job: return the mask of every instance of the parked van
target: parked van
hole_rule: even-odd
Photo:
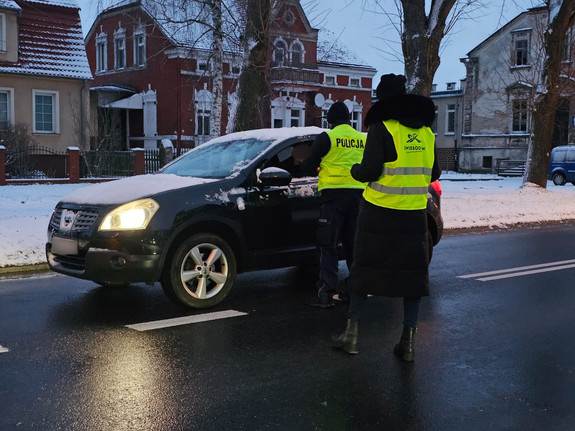
[[[564,186],[566,182],[570,182],[575,185],[575,144],[569,144],[571,145],[558,146],[552,149],[548,174],[548,178],[552,180],[555,185]]]

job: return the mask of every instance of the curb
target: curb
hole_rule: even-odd
[[[15,275],[26,274],[30,274],[44,272],[49,272],[49,267],[47,263],[41,263],[41,264],[14,266],[0,267],[0,276]]]

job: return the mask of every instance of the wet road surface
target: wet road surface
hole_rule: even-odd
[[[366,319],[360,326],[360,355],[350,356],[330,348],[330,336],[344,329],[345,305],[320,311],[305,304],[313,291],[313,277],[295,268],[243,274],[225,302],[212,310],[188,311],[170,303],[158,286],[135,285],[125,289],[102,289],[91,283],[53,274],[0,280],[0,430],[443,430],[575,430],[575,315],[575,273],[572,246],[575,242],[575,225],[444,238],[436,249],[431,269],[432,296],[423,300],[417,337],[415,364],[403,364],[391,353],[401,331],[401,299],[369,298]]]

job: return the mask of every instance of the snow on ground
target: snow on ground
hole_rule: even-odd
[[[570,184],[560,188],[549,182],[546,190],[533,185],[521,186],[522,178],[503,178],[492,175],[470,175],[446,172],[440,177],[443,190],[442,201],[442,212],[446,229],[497,227],[511,226],[520,223],[526,223],[575,219],[575,187]],[[0,267],[45,263],[44,247],[48,222],[54,206],[63,196],[88,185],[84,184],[59,185],[0,186]]]

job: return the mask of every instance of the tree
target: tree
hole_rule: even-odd
[[[238,45],[238,37],[233,29],[238,27],[237,16],[238,4],[242,2],[226,2],[222,0],[148,0],[146,6],[154,15],[173,38],[183,45],[191,49],[200,48],[210,53],[208,60],[210,65],[206,72],[211,77],[212,85],[213,102],[211,111],[210,132],[211,136],[219,136],[221,130],[223,99],[223,74],[224,52],[225,46],[234,47]]]
[[[243,38],[245,59],[240,77],[238,90],[239,98],[239,103],[236,113],[234,131],[240,131],[261,128],[264,124],[264,116],[265,102],[269,94],[268,78],[270,69],[270,39],[269,30],[270,26],[271,0],[248,0],[246,10],[246,24]]]
[[[407,87],[409,92],[427,96],[431,93],[434,76],[440,64],[440,48],[442,42],[458,20],[470,16],[472,12],[481,7],[481,0],[432,0],[427,14],[426,9],[427,0],[394,0],[397,14],[392,14],[386,11],[384,4],[386,0],[374,0],[376,6],[390,21],[400,34],[403,60],[404,64],[404,73],[407,79]],[[364,8],[367,7],[368,0],[364,0]]]
[[[564,41],[567,31],[574,21],[575,15],[575,0],[547,0],[546,4],[549,9],[549,22],[544,35],[545,39],[545,57],[543,65],[542,84],[545,90],[536,100],[533,115],[533,133],[528,150],[526,168],[522,183],[533,183],[545,188],[547,183],[547,172],[549,164],[556,113],[560,101],[561,91],[560,79],[563,56]]]

